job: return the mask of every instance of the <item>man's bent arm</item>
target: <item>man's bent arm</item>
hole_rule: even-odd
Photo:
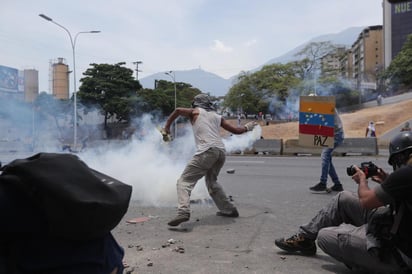
[[[247,128],[244,126],[236,127],[232,125],[223,118],[222,117],[221,123],[221,127],[230,132],[234,134],[241,134],[247,132]]]
[[[352,178],[358,185],[358,194],[360,202],[362,207],[369,209],[376,208],[384,205],[378,198],[374,190],[369,188],[365,173],[357,167],[355,167],[356,171],[356,172],[352,177]]]
[[[183,116],[187,117],[192,118],[193,113],[194,109],[192,108],[176,108],[170,115],[167,120],[164,128],[167,133],[170,133],[170,127],[174,120],[178,118],[179,116]]]

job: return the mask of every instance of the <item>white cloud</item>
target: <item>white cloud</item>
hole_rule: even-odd
[[[216,52],[225,53],[232,52],[233,50],[234,49],[230,47],[225,45],[222,41],[218,40],[214,40],[213,43],[214,43],[212,47],[211,46],[211,50]]]
[[[244,46],[248,48],[253,46],[257,44],[257,40],[255,39],[251,39],[253,40],[246,41],[244,44]]]

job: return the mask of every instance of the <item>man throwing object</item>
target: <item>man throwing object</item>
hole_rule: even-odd
[[[191,122],[195,140],[196,148],[196,152],[184,170],[177,182],[178,210],[175,218],[168,222],[168,226],[176,226],[190,219],[190,195],[198,180],[204,176],[207,188],[209,193],[219,210],[216,215],[226,217],[239,217],[237,209],[231,202],[225,193],[222,187],[217,181],[218,175],[225,161],[225,147],[220,134],[220,127],[234,134],[241,134],[252,130],[256,126],[256,122],[250,122],[242,126],[236,127],[227,122],[223,117],[217,114],[209,96],[205,94],[200,94],[194,97],[191,108],[176,108],[168,118],[163,131],[170,135],[170,127],[174,120],[181,116],[187,117]]]

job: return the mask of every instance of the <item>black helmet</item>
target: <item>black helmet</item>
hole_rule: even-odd
[[[395,156],[398,155],[403,154],[409,150],[412,150],[412,132],[407,131],[403,132],[402,132],[396,136],[390,141],[389,148],[389,152],[390,156],[388,160],[388,163],[393,166],[399,163],[399,161],[394,161]],[[410,155],[405,155],[403,161],[405,161],[403,164],[407,161],[409,157],[408,156]]]

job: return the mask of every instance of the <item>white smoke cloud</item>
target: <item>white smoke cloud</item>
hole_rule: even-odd
[[[139,123],[144,128],[146,133],[143,138],[139,139],[135,138],[130,142],[124,145],[120,145],[112,142],[97,149],[90,149],[80,153],[79,157],[91,167],[133,186],[133,190],[132,199],[137,201],[142,204],[152,206],[172,206],[177,204],[176,183],[186,164],[191,158],[195,151],[195,147],[193,134],[189,125],[179,129],[178,138],[168,143],[163,142],[162,137],[157,128],[159,123],[152,121],[153,117],[145,116]],[[253,131],[240,135],[234,135],[224,139],[224,142],[228,153],[247,149],[251,149],[255,140],[260,138],[261,134],[261,129],[258,125]],[[203,178],[197,184],[192,194],[192,199],[202,199],[209,197]]]
[[[134,136],[129,140],[102,140],[98,137],[104,135],[98,124],[86,123],[83,118],[78,131],[78,144],[87,145],[78,155],[86,164],[93,168],[133,186],[132,199],[146,205],[157,206],[172,206],[177,204],[176,183],[186,164],[191,158],[195,151],[195,144],[190,123],[178,127],[178,138],[169,143],[164,143],[158,127],[164,124],[151,115],[146,115],[133,123],[133,127],[137,129]],[[58,121],[46,113],[38,111],[31,106],[10,100],[0,108],[0,144],[1,160],[4,165],[16,158],[25,158],[39,152],[52,152],[61,153],[66,144],[70,144],[73,132],[70,126],[71,120]],[[241,151],[251,147],[256,139],[260,138],[261,131],[260,127],[256,127],[254,131],[241,135],[230,136],[224,140],[228,153]],[[200,199],[209,198],[203,178],[197,184],[192,194],[192,199]],[[14,150],[20,153],[5,153],[10,150]],[[57,122],[62,122],[59,127]],[[57,109],[55,113],[61,113]]]
[[[254,129],[253,131],[240,135],[231,135],[229,138],[223,139],[227,153],[234,153],[239,151],[243,151],[246,149],[251,149],[253,145],[254,142],[261,137],[262,133],[262,129],[258,124]]]

